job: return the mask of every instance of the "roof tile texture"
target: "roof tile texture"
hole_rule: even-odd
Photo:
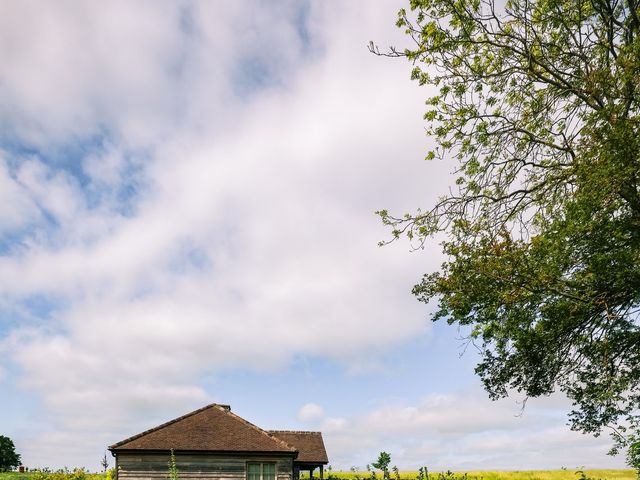
[[[232,413],[227,407],[213,404],[112,445],[110,449],[115,451],[122,450],[164,450],[238,452],[271,452],[294,453],[297,449]]]
[[[270,434],[282,440],[288,444],[294,446],[299,452],[298,457],[294,460],[297,462],[320,463],[328,463],[328,459],[321,432],[291,431],[269,431]]]

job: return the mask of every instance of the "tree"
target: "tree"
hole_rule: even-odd
[[[21,461],[20,459],[20,455],[16,453],[14,444],[12,440],[8,437],[0,435],[0,472],[9,471],[19,466]]]
[[[103,468],[103,472],[105,472],[106,473],[109,466],[109,464],[106,452],[105,452],[100,462],[100,464]]]
[[[389,480],[390,477],[389,472],[389,466],[391,459],[390,454],[383,451],[379,453],[377,461],[372,463],[371,466],[382,471],[384,480]]]
[[[392,241],[406,235],[414,248],[423,248],[427,238],[444,234],[443,250],[446,259],[439,272],[425,274],[412,291],[422,301],[439,303],[433,318],[462,326],[482,355],[476,370],[491,398],[505,397],[514,390],[532,398],[562,390],[574,403],[568,418],[572,429],[596,435],[609,427],[615,443],[611,453],[626,449],[628,463],[640,471],[640,0],[506,0],[506,6],[492,0],[410,0],[411,11],[400,10],[397,24],[412,40],[411,48],[381,52],[372,42],[369,47],[375,54],[407,58],[413,65],[412,78],[430,89],[425,120],[437,146],[426,157],[455,162],[455,186],[431,208],[397,217],[384,210],[377,213],[392,230]]]

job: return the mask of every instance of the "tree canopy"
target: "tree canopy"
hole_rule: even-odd
[[[430,91],[424,118],[437,146],[425,158],[454,162],[455,186],[432,207],[397,217],[385,210],[378,212],[392,231],[392,240],[406,235],[417,249],[436,233],[446,233],[442,247],[447,259],[439,272],[425,274],[412,292],[423,302],[438,301],[434,319],[465,326],[482,356],[476,370],[491,398],[505,397],[513,390],[535,397],[561,390],[574,402],[569,416],[571,428],[596,435],[609,428],[615,441],[612,453],[625,449],[628,463],[640,470],[640,166],[640,0],[506,0],[410,0],[410,11],[400,10],[397,24],[413,40],[409,49],[382,51],[371,43],[370,50],[380,55],[406,57],[413,65],[411,77]]]
[[[377,460],[371,464],[372,467],[381,470],[383,473],[383,479],[386,480],[390,479],[389,469],[389,465],[391,461],[391,457],[389,453],[384,451],[380,452]]]
[[[0,472],[12,470],[20,465],[20,455],[16,453],[14,444],[12,440],[8,437],[0,435]]]

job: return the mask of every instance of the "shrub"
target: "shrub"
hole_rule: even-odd
[[[115,467],[114,467],[112,468],[111,468],[106,471],[105,480],[117,480],[117,471]]]

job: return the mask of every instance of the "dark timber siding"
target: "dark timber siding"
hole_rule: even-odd
[[[179,480],[186,480],[206,479],[215,480],[246,480],[246,462],[255,462],[276,463],[276,480],[292,480],[292,456],[266,456],[254,455],[248,456],[196,454],[187,454],[175,453]],[[153,453],[127,453],[121,452],[117,454],[118,476],[119,480],[167,480],[169,475],[169,455]]]

